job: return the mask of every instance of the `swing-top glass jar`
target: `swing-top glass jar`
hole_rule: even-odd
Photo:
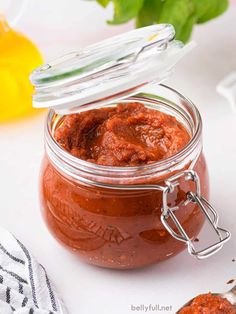
[[[35,86],[34,105],[38,107],[51,107],[47,120],[45,131],[45,145],[46,151],[40,178],[40,196],[43,215],[50,231],[61,243],[76,253],[87,262],[100,266],[121,269],[141,267],[158,262],[177,254],[186,247],[190,254],[198,258],[205,258],[217,252],[230,237],[229,232],[218,227],[218,215],[208,202],[209,190],[207,167],[202,151],[202,124],[200,114],[192,102],[176,91],[166,86],[159,84],[166,76],[178,59],[184,55],[191,45],[184,46],[179,42],[174,40],[174,31],[171,25],[156,25],[127,33],[105,41],[41,67],[32,74],[31,80]],[[194,240],[202,227],[206,218],[218,238],[215,242],[200,250],[196,250]],[[154,152],[162,153],[161,158],[151,160]]]

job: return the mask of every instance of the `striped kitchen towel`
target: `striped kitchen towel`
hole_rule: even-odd
[[[38,263],[23,244],[5,229],[0,228],[0,314],[62,314],[67,313],[65,308],[62,302],[56,293],[52,284],[43,266]]]

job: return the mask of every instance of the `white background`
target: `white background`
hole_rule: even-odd
[[[216,255],[205,261],[194,260],[185,252],[167,261],[145,269],[130,271],[116,271],[97,268],[83,263],[59,246],[48,232],[41,218],[38,199],[38,174],[43,151],[43,128],[45,112],[41,113],[33,118],[12,124],[0,125],[0,223],[22,240],[40,262],[45,266],[63,298],[71,314],[126,314],[135,313],[130,310],[131,305],[150,304],[172,305],[174,309],[170,313],[175,313],[178,307],[197,294],[210,291],[224,291],[230,288],[226,281],[236,278],[236,262],[231,262],[236,256],[236,181],[236,116],[232,112],[227,102],[216,93],[215,86],[224,75],[236,69],[236,6],[233,6],[224,16],[206,25],[198,27],[194,33],[193,39],[197,42],[198,47],[177,66],[172,79],[168,84],[177,88],[196,103],[201,112],[204,124],[204,147],[210,171],[211,185],[211,200],[220,213],[220,224],[231,230],[233,239]],[[110,16],[111,8],[106,12],[94,3],[75,0],[32,0],[17,27],[29,36],[39,45],[47,60],[60,54],[132,27],[132,23],[121,27],[106,26],[105,19]]]

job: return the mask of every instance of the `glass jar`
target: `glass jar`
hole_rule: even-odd
[[[202,196],[209,198],[209,185],[207,168],[204,156],[202,152],[202,124],[200,115],[193,103],[169,87],[159,85],[156,89],[156,95],[143,94],[127,98],[121,102],[139,102],[148,107],[173,115],[184,125],[191,135],[191,140],[185,149],[173,156],[165,160],[141,167],[109,167],[96,165],[77,158],[64,151],[54,140],[53,133],[64,118],[51,110],[48,115],[45,140],[46,144],[46,154],[42,167],[40,183],[41,206],[44,218],[50,231],[60,242],[73,251],[86,261],[96,265],[114,268],[135,268],[155,263],[175,255],[185,248],[185,243],[177,240],[168,232],[161,220],[163,204],[163,191],[156,190],[156,186],[166,186],[165,181],[170,179],[173,175],[182,174],[186,170],[193,170],[199,175]],[[197,203],[191,202],[185,205],[187,192],[195,190],[194,181],[182,179],[168,198],[168,206],[172,208],[179,207],[176,217],[190,239],[194,239],[198,234],[204,223],[204,215]],[[119,186],[129,185],[136,186],[135,190],[127,189],[119,189]],[[108,106],[118,105],[115,103]]]
[[[116,63],[110,61],[110,45],[93,46],[101,58],[101,50],[106,53],[109,46],[108,55],[96,61],[96,66],[102,66],[94,71],[94,59],[91,63],[91,51],[86,51],[86,58],[79,56],[79,62],[85,63],[89,57],[89,64],[85,67],[77,64],[78,60],[63,59],[63,70],[60,61],[42,67],[35,72],[32,80],[36,87],[35,105],[50,104],[54,109],[49,110],[45,131],[45,145],[46,151],[40,175],[40,196],[43,215],[49,229],[56,239],[87,262],[98,266],[121,269],[143,267],[166,259],[177,254],[187,247],[190,254],[198,258],[205,258],[217,252],[230,237],[229,232],[218,227],[218,215],[207,200],[209,196],[209,183],[206,163],[202,150],[202,122],[199,112],[192,102],[176,91],[164,85],[157,85],[144,89],[146,78],[139,78],[143,71],[149,71],[150,76],[157,75],[152,66],[154,62],[157,67],[160,62],[159,80],[163,78],[165,71],[161,72],[163,64],[171,59],[161,56],[161,60],[154,58],[158,50],[167,49],[169,42],[173,49],[173,38],[168,32],[163,46],[163,37],[156,42],[155,37],[159,36],[160,26],[153,26],[158,35],[149,37],[146,45],[141,39],[141,46],[137,57],[137,44],[133,37],[127,39],[132,46],[125,55],[123,47],[127,48],[122,39],[121,47],[115,42],[113,58],[119,58]],[[174,116],[187,130],[192,140],[183,149],[173,156],[163,160],[137,167],[121,167],[103,166],[83,160],[73,156],[59,145],[54,138],[54,133],[63,121],[65,114],[107,107],[129,102],[138,102],[149,108]],[[202,228],[205,218],[217,236],[217,241],[200,250],[196,250],[194,240]],[[154,39],[154,50],[150,51],[150,38]],[[139,59],[139,55],[147,48],[148,52]],[[140,73],[140,66],[144,63],[145,67]],[[134,35],[140,34],[141,30],[137,30]],[[173,62],[173,50],[170,55]],[[135,56],[130,52],[134,49]]]

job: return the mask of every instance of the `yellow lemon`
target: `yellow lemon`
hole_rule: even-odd
[[[21,34],[11,29],[3,17],[0,16],[0,121],[8,120],[13,118],[17,118],[32,113],[37,110],[32,108],[32,95],[33,89],[30,83],[29,78],[31,71],[42,63],[42,58],[39,51],[31,41]]]

